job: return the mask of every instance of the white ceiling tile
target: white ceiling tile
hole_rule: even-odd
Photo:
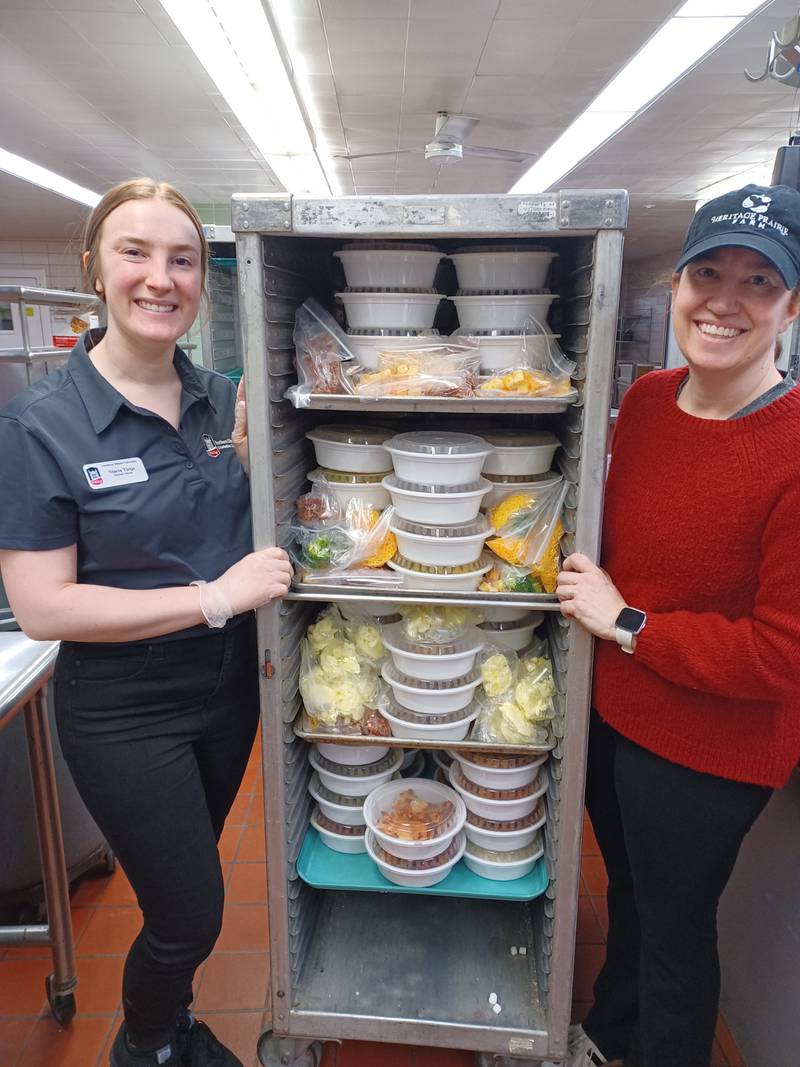
[[[367,21],[374,19],[378,21],[393,20],[398,21],[398,11],[402,12],[408,5],[398,0],[320,0],[325,21],[357,19],[361,21]]]
[[[402,54],[405,46],[407,26],[406,19],[376,19],[375,21],[363,20],[352,21],[347,19],[331,18],[325,20],[325,28],[331,53],[357,53],[378,52],[385,53],[396,52]]]
[[[165,40],[151,20],[141,13],[134,14],[124,13],[108,13],[94,12],[90,14],[82,12],[64,12],[62,16],[65,22],[82,37],[94,45],[102,47],[108,44],[143,45],[163,45]]]

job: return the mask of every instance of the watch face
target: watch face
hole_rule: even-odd
[[[646,621],[646,614],[642,611],[629,607],[625,607],[620,612],[616,620],[616,626],[633,634],[638,634],[644,626]]]

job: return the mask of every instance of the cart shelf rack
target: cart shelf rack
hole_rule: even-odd
[[[494,426],[553,429],[562,441],[557,463],[569,484],[562,550],[598,554],[623,237],[628,205],[626,192],[568,190],[526,197],[505,195],[312,198],[240,195],[233,197],[232,228],[236,236],[242,339],[248,400],[254,535],[256,545],[287,544],[294,505],[315,462],[305,431],[322,422],[363,418],[392,427],[431,426],[476,431]],[[313,887],[298,875],[298,861],[309,821],[307,741],[292,726],[302,721],[298,685],[301,637],[323,604],[338,599],[366,605],[375,600],[475,601],[475,593],[463,598],[307,584],[258,611],[273,1029],[262,1034],[258,1054],[263,1065],[314,1065],[324,1039],[352,1039],[473,1049],[484,1063],[499,1055],[537,1060],[564,1058],[570,1013],[592,653],[591,638],[562,619],[553,596],[518,597],[514,602],[545,611],[557,686],[554,746],[550,754],[544,865],[548,888],[533,900],[469,897]],[[444,252],[490,238],[492,246],[536,243],[558,253],[550,286],[561,298],[554,306],[562,347],[577,366],[572,380],[577,393],[570,404],[511,399],[498,402],[392,399],[362,402],[349,397],[315,397],[300,410],[283,398],[294,381],[292,330],[297,307],[312,295],[332,309],[342,279],[333,252],[358,239],[434,242]],[[439,288],[454,293],[457,280],[440,266]],[[485,593],[476,598],[487,605],[509,600]],[[488,1000],[494,991],[502,1009],[498,1014]]]

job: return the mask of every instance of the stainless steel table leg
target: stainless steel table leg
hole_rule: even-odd
[[[32,783],[37,830],[42,865],[44,889],[51,943],[53,952],[54,974],[48,982],[48,996],[55,1015],[61,1021],[68,1021],[74,1013],[74,999],[71,995],[77,984],[77,980],[65,854],[46,700],[47,688],[43,685],[25,706],[24,715]]]

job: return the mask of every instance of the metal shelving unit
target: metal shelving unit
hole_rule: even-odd
[[[356,410],[372,422],[409,426],[409,411],[417,423],[479,431],[480,423],[502,416],[504,426],[550,428],[561,436],[560,466],[568,482],[563,549],[597,557],[627,195],[618,191],[566,191],[534,196],[432,196],[320,199],[302,197],[234,196],[232,227],[236,235],[242,334],[248,399],[255,544],[286,544],[295,503],[314,458],[304,434],[313,425]],[[496,1056],[563,1059],[570,1012],[592,652],[591,638],[561,619],[554,596],[514,596],[515,603],[546,611],[558,695],[547,799],[546,892],[532,900],[485,899],[312,888],[298,877],[297,862],[309,817],[307,743],[292,728],[299,711],[300,637],[323,602],[476,600],[476,594],[450,596],[306,584],[258,613],[260,656],[273,1030],[263,1034],[258,1051],[262,1065],[315,1065],[321,1040],[346,1038],[473,1049],[484,1063]],[[296,308],[310,295],[333,307],[332,251],[357,239],[434,240],[443,250],[490,237],[493,244],[536,238],[559,254],[553,287],[559,292],[561,345],[576,363],[572,403],[523,400],[360,400],[325,395],[297,411],[282,397],[294,381],[292,329]],[[507,603],[510,595],[481,594],[481,604]],[[494,1014],[487,1000],[491,990],[501,999],[502,1014]],[[510,946],[526,946],[527,953],[511,953]]]

